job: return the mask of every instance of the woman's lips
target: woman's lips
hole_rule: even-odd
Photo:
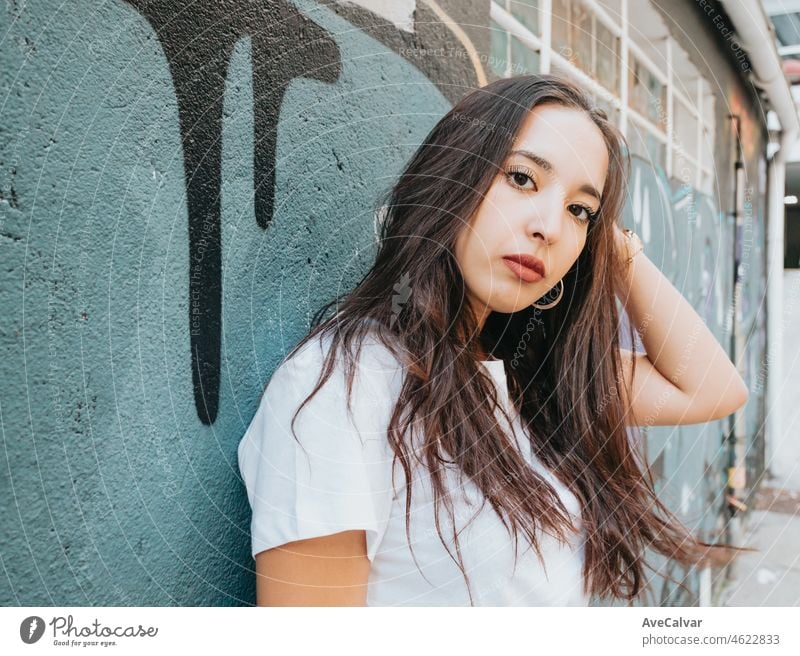
[[[529,283],[539,282],[542,278],[540,273],[509,259],[503,258],[503,261],[510,270],[518,276],[522,280]]]

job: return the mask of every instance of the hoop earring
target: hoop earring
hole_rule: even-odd
[[[550,309],[556,306],[560,301],[563,296],[564,290],[564,286],[563,279],[559,280],[560,288],[559,293],[555,300],[545,304],[540,305],[535,302],[530,305],[535,308],[543,310],[546,309]],[[544,298],[548,295],[546,294],[541,298]]]

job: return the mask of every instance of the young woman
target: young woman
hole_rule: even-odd
[[[469,94],[434,127],[388,194],[377,261],[354,290],[322,309],[313,328],[276,369],[239,449],[239,462],[252,510],[252,550],[256,563],[258,605],[587,605],[591,596],[632,600],[647,587],[646,548],[689,566],[727,548],[697,541],[657,498],[645,459],[628,435],[627,426],[705,422],[727,416],[745,403],[749,394],[734,365],[692,308],[642,251],[637,237],[620,229],[629,163],[620,133],[575,85],[556,76],[526,76],[500,80]],[[624,307],[648,354],[620,350],[618,302]],[[323,320],[324,312],[335,302],[336,315]]]

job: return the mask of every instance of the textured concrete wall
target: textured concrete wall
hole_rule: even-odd
[[[1,9],[7,29],[0,75],[3,90],[0,319],[3,440],[0,601],[4,604],[236,604],[253,602],[252,561],[249,554],[249,511],[237,469],[236,448],[276,362],[306,329],[311,312],[364,274],[373,252],[375,229],[372,205],[435,122],[467,88],[477,86],[483,71],[467,57],[416,57],[414,48],[478,48],[489,35],[467,27],[460,35],[438,23],[427,4],[419,2],[410,31],[384,6],[391,21],[360,7],[246,0],[223,2],[207,0],[182,13],[178,2],[67,4],[55,11],[51,2],[8,3]],[[460,24],[488,25],[488,3],[440,2],[439,6]]]
[[[105,605],[240,604],[254,601],[248,508],[236,465],[236,448],[275,364],[306,330],[311,313],[364,274],[373,253],[376,222],[371,210],[378,192],[386,188],[432,125],[466,91],[492,77],[488,51],[489,2],[365,2],[348,4],[243,0],[195,2],[187,13],[176,2],[120,2],[92,5],[7,4],[0,85],[3,90],[0,183],[0,248],[2,252],[0,426],[7,466],[2,468],[0,603],[7,604]],[[732,291],[732,234],[722,203],[677,186],[639,161],[626,222],[641,231],[648,220],[648,252],[719,332]],[[671,505],[710,530],[720,517],[725,457],[720,438],[725,427],[715,424],[648,431],[648,445]],[[763,228],[758,228],[747,256],[752,264],[745,321],[757,326]],[[752,121],[748,171],[757,164],[760,145]],[[717,156],[723,177],[730,161],[728,135]],[[750,421],[755,424],[760,401],[750,401]],[[441,49],[447,56],[423,56],[423,49]],[[464,27],[446,27],[440,11]]]

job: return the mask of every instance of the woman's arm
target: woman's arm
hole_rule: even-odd
[[[616,292],[631,321],[639,333],[647,355],[622,350],[625,388],[628,392],[629,425],[675,425],[705,422],[725,417],[744,405],[748,397],[747,387],[729,357],[699,316],[687,301],[643,252],[639,252],[627,266],[624,287]],[[623,263],[627,256],[623,231],[615,227],[618,251]],[[636,361],[635,372],[631,381],[631,367],[634,357]]]
[[[370,562],[367,557],[365,530],[353,530],[320,537],[296,541],[256,554],[256,588],[257,606],[365,606]]]

